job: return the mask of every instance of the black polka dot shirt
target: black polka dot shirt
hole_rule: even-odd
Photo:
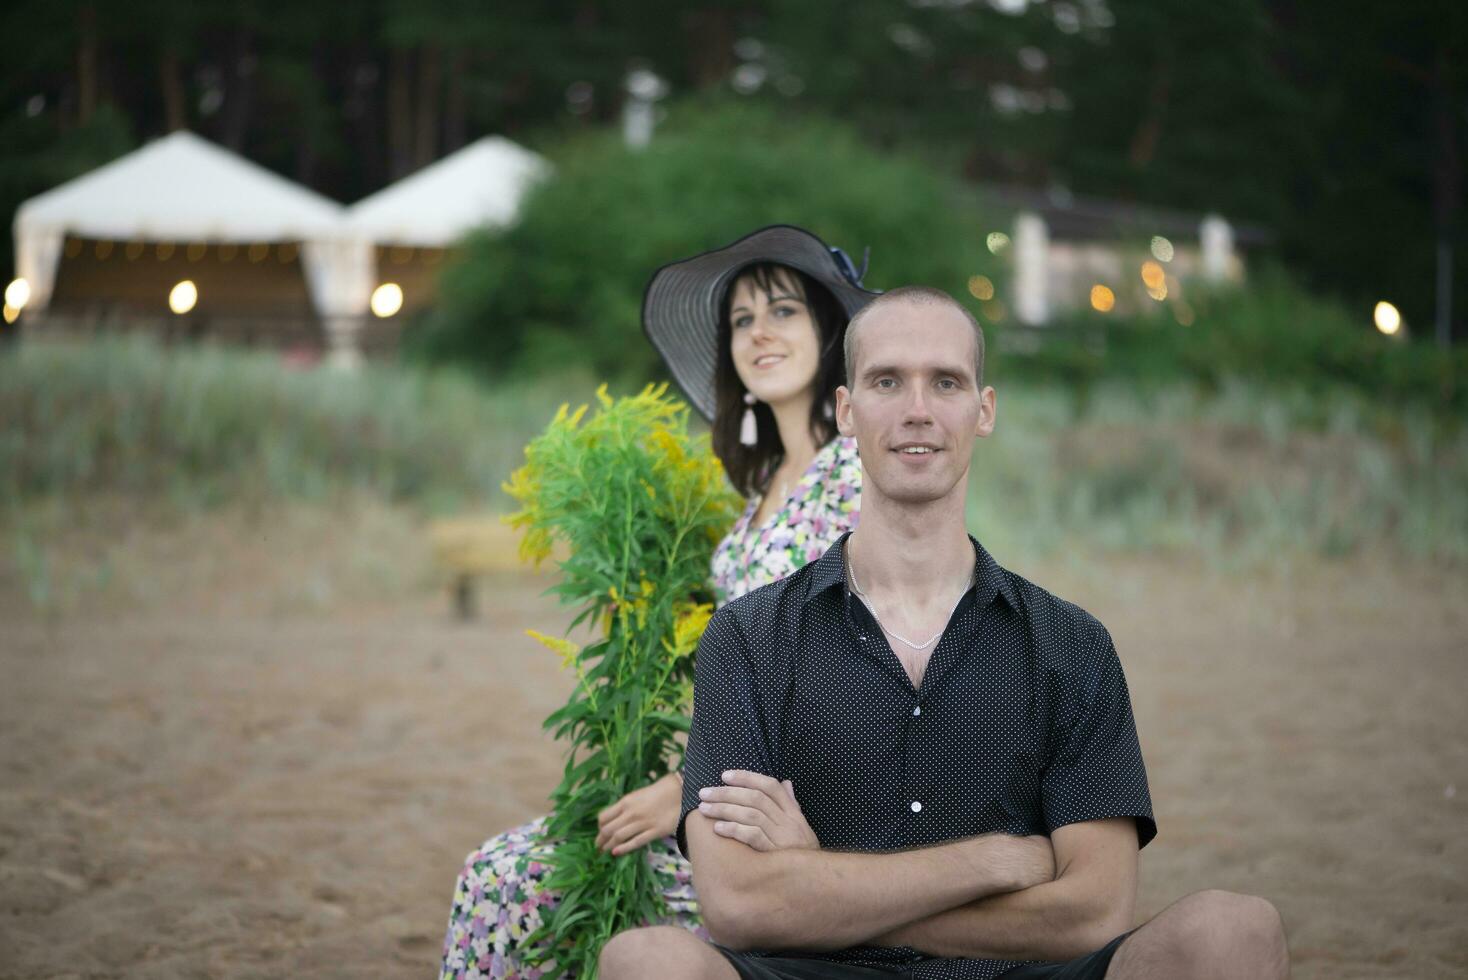
[[[745,769],[793,781],[804,815],[824,848],[865,851],[908,849],[987,833],[1046,834],[1069,823],[1134,816],[1141,846],[1155,835],[1149,791],[1123,672],[1108,632],[1092,616],[999,566],[975,540],[975,584],[958,604],[916,690],[864,603],[847,588],[843,536],[823,556],[793,575],[726,604],[711,620],[697,651],[694,711],[685,759],[679,842],[687,852],[683,826],[703,787],[720,785],[723,770]],[[1006,961],[932,958],[906,948],[858,947],[816,957],[856,964],[894,966],[920,980],[988,980],[1017,965]]]

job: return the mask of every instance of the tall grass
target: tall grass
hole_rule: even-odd
[[[970,524],[1005,551],[1049,553],[1079,544],[1124,552],[1194,552],[1213,563],[1252,565],[1281,555],[1310,553],[1332,558],[1384,546],[1411,558],[1460,562],[1468,560],[1468,433],[1424,408],[1383,408],[1348,390],[1303,390],[1229,379],[1216,389],[1185,382],[1142,390],[1127,382],[1108,382],[1079,393],[1063,387],[1022,384],[1001,388],[998,427],[976,450],[969,505]]]
[[[44,591],[46,548],[17,530],[19,516],[35,503],[77,512],[97,494],[195,511],[227,503],[283,500],[331,503],[345,494],[363,493],[429,514],[509,506],[499,487],[562,401],[588,401],[595,382],[588,377],[487,384],[447,371],[377,364],[354,376],[288,369],[271,355],[201,348],[164,349],[146,341],[107,339],[79,346],[30,342],[0,357],[0,519],[9,525],[10,562]],[[1083,396],[1066,387],[1022,380],[1000,386],[999,428],[975,452],[969,507],[970,524],[1001,554],[1042,553],[1071,549],[1199,553],[1211,561],[1250,564],[1288,553],[1340,556],[1384,546],[1410,558],[1468,562],[1468,434],[1427,411],[1381,405],[1346,390],[1298,389],[1227,380],[1220,384],[1181,383],[1144,388],[1118,381],[1089,385]]]
[[[533,384],[502,383],[489,387],[451,370],[421,371],[376,364],[355,375],[288,369],[272,354],[205,348],[167,349],[145,340],[110,338],[83,345],[28,343],[0,359],[0,412],[6,423],[0,438],[0,501],[15,503],[40,497],[101,492],[201,506],[231,501],[282,498],[324,502],[344,491],[365,492],[437,512],[505,504],[500,483],[521,460],[526,439],[541,428],[560,402],[589,396],[595,386],[585,379]]]

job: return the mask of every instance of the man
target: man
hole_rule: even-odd
[[[857,440],[865,477],[859,527],[809,567],[720,609],[700,642],[680,833],[714,946],[674,927],[633,930],[614,937],[601,954],[601,977],[794,978],[890,977],[1026,980],[1287,976],[1288,959],[1278,913],[1263,899],[1220,892],[1189,895],[1132,932],[1139,850],[1156,832],[1123,672],[1108,634],[1091,616],[1000,567],[965,531],[964,509],[973,441],[994,431],[996,394],[983,384],[983,334],[964,308],[936,289],[904,288],[883,295],[852,320],[846,340],[848,386],[837,390],[837,426]]]

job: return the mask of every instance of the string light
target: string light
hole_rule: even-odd
[[[1004,250],[1010,243],[1010,238],[1005,232],[991,232],[987,237],[986,242],[988,250],[994,254],[998,254]]]
[[[1159,235],[1152,237],[1150,245],[1152,255],[1161,262],[1171,262],[1175,255],[1173,244],[1165,237]]]
[[[1104,313],[1112,310],[1115,303],[1115,296],[1113,291],[1108,287],[1102,284],[1094,284],[1090,292],[1090,304],[1096,311]]]

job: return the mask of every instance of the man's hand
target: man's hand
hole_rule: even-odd
[[[820,849],[820,843],[806,821],[795,797],[791,781],[780,782],[768,776],[743,770],[730,770],[723,773],[724,786],[703,788],[700,792],[699,810],[713,821],[713,831],[720,836],[736,839],[758,851],[775,851],[789,848]]]
[[[680,815],[682,784],[677,775],[670,773],[650,785],[631,792],[598,814],[599,831],[595,842],[597,847],[614,855],[622,855],[636,850],[659,838],[675,833]]]
[[[1055,881],[1055,848],[1047,836],[1035,835],[1022,838],[1001,833],[985,836],[990,846],[984,858],[989,867],[999,867],[1011,874],[1011,891],[1017,892]]]

